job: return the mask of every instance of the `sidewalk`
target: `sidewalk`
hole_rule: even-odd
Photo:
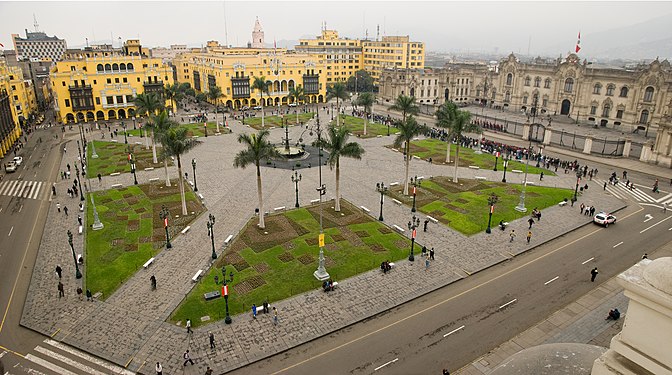
[[[430,225],[429,231],[417,234],[418,253],[422,245],[436,248],[436,260],[428,273],[420,262],[399,261],[392,273],[386,276],[376,269],[339,282],[337,292],[326,294],[318,290],[273,303],[279,310],[280,324],[274,327],[270,317],[262,316],[253,322],[248,313],[234,316],[231,326],[220,321],[195,330],[189,337],[183,327],[165,321],[171,312],[194,285],[190,279],[196,271],[210,266],[210,246],[204,215],[191,224],[192,230],[173,239],[173,249],[161,251],[149,271],[141,269],[105,301],[79,302],[72,295],[78,284],[74,279],[74,268],[64,232],[69,229],[75,233],[75,252],[82,253],[83,237],[76,235],[76,209],[68,219],[52,203],[24,309],[22,325],[133,370],[145,370],[148,365],[160,360],[168,374],[182,371],[181,354],[188,348],[198,363],[184,373],[202,373],[208,365],[218,372],[229,371],[343,328],[468,276],[591,222],[591,218],[579,214],[578,208],[553,206],[543,210],[543,219],[533,227],[534,237],[531,245],[526,244],[522,236],[513,243],[508,243],[508,231],[514,229],[521,234],[527,230],[527,217],[514,221],[505,232],[495,229],[492,234],[479,233],[468,238],[442,225]],[[209,138],[183,158],[199,160],[199,170],[198,185],[209,211],[217,217],[215,245],[219,252],[228,234],[236,235],[252,215],[257,202],[255,168],[235,169],[232,164],[233,155],[242,148],[233,134]],[[382,146],[391,143],[391,136],[371,139],[353,139],[365,147],[368,155],[361,161],[344,158],[341,162],[341,196],[357,206],[368,206],[376,219],[379,196],[374,183],[403,181],[403,155]],[[266,210],[280,206],[293,207],[294,191],[288,170],[264,168],[262,174]],[[597,188],[588,190],[579,201],[594,205],[600,210],[615,211],[623,207],[623,203]],[[303,207],[318,196],[313,187],[318,186],[317,168],[302,169],[300,203]],[[409,207],[396,205],[389,199],[384,207],[385,224],[404,227],[411,216]],[[453,168],[413,159],[411,166],[413,175],[452,175]],[[543,185],[562,187],[573,190],[575,181],[571,175],[545,176]],[[491,180],[501,180],[501,171],[462,169],[459,178],[472,178],[477,174]],[[63,268],[67,299],[58,301],[56,289],[57,278],[53,270],[58,262]],[[323,183],[327,185],[327,200],[334,195],[334,171],[323,167]],[[137,174],[140,181],[146,181],[148,176],[163,175],[162,169]],[[207,337],[208,330],[215,334],[217,349],[210,351]],[[114,177],[103,177],[105,186],[118,179],[130,180],[129,173]],[[284,129],[273,129],[270,141],[277,142],[284,136]],[[158,279],[158,291],[150,292],[149,277],[153,273]],[[73,180],[57,181],[58,197]],[[230,121],[235,133],[252,131],[236,122]],[[69,153],[62,161],[62,169],[77,156]],[[509,183],[520,183],[523,175],[510,175]],[[289,138],[296,138],[303,128],[293,127]],[[80,200],[66,198],[68,205],[76,206]],[[169,167],[171,176],[176,176],[175,167]]]

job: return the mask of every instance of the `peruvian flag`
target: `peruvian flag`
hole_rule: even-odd
[[[580,43],[581,36],[580,35],[580,31],[578,34],[578,38],[575,49],[575,53],[578,53],[579,52],[581,48]]]

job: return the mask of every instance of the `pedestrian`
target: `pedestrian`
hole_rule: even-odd
[[[157,281],[155,275],[153,275],[150,277],[150,281],[152,290],[156,290],[157,286]]]
[[[84,300],[83,299],[83,291],[81,287],[78,287],[76,291],[77,294],[80,301]]]
[[[428,222],[429,224],[429,219],[427,219],[424,221],[424,225],[423,230],[425,232],[427,232]]]
[[[544,176],[544,174],[542,171],[540,174],[540,181],[542,181]]]
[[[527,243],[529,244],[532,236],[532,232],[530,231],[528,231],[526,239],[527,239]]]
[[[644,256],[643,254],[642,259],[648,259],[648,254],[646,253],[644,253]]]
[[[61,206],[59,202],[58,201],[56,205],[58,213],[62,212],[61,211]]]
[[[598,272],[597,267],[596,267],[591,270],[591,282],[594,282],[595,279],[598,274]]]
[[[155,371],[156,371],[156,375],[163,375],[162,372],[162,364],[161,366],[160,362],[156,362]]]
[[[99,183],[102,183],[102,176],[99,172],[98,175],[97,175]]]
[[[256,304],[253,304],[252,307],[252,313],[253,319],[256,319],[257,315],[257,309]]]
[[[423,245],[421,252],[423,256],[426,254],[427,250],[426,246]]]
[[[191,360],[188,348],[184,353],[183,355],[184,361],[183,366],[186,366],[188,361],[189,362],[190,362],[193,367],[194,363],[192,359]]]
[[[210,347],[211,349],[215,349],[215,341],[214,334],[211,332],[209,332],[209,339]]]
[[[274,305],[273,307],[273,315],[274,313],[273,319],[274,325],[277,325],[278,323],[278,311],[276,307]]]
[[[515,238],[516,235],[515,230],[512,229],[510,233],[510,242],[513,242]]]
[[[68,216],[68,210],[67,206],[64,206],[63,210],[64,210],[65,215]]]
[[[603,190],[606,190],[607,184],[607,182],[605,181],[603,186]]]
[[[430,260],[435,260],[434,257],[435,252],[433,246],[430,250],[429,255],[430,253]]]
[[[55,197],[56,193],[55,182],[52,186],[52,193]]]
[[[57,288],[59,293],[59,300],[62,297],[64,297],[64,286],[59,280]]]
[[[529,226],[528,230],[529,229],[531,229],[533,224],[534,224],[534,220],[531,216],[528,220]]]
[[[213,371],[208,365],[207,368],[205,372],[205,375],[212,375]]]
[[[269,304],[267,300],[266,299],[263,303],[263,307],[262,305],[263,311],[266,314],[270,313],[269,312]]]
[[[580,206],[580,214],[583,215],[585,207],[585,204],[582,203]]]
[[[69,163],[66,165],[68,171],[72,170],[71,169],[71,167]]]
[[[78,215],[78,219],[77,219],[80,226],[84,224],[82,224],[82,219],[81,215]]]
[[[57,264],[56,269],[55,269],[59,279],[61,279],[62,275],[62,269],[59,264],[58,266]]]
[[[425,257],[425,270],[427,270],[429,268],[430,262],[429,254],[428,253]]]
[[[662,209],[663,213],[666,213],[667,209],[667,204],[665,203],[663,203],[663,205]]]
[[[192,329],[191,331],[191,326],[192,324],[190,319],[187,319],[186,322],[187,333],[190,334],[188,333],[193,333]]]
[[[87,301],[89,301],[93,302],[93,299],[92,294],[89,288],[88,290],[87,288],[86,293]]]

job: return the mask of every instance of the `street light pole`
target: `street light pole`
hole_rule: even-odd
[[[538,97],[535,96],[532,111],[533,119],[529,129],[528,127],[528,138],[529,142],[528,153],[526,160],[525,175],[518,206],[515,207],[515,210],[521,212],[527,212],[527,208],[525,206],[525,197],[528,175],[529,164],[530,154],[532,148],[531,143],[532,143],[531,130],[531,126],[533,126],[536,119],[537,108],[538,102]],[[529,116],[528,119],[529,122]]]
[[[502,182],[505,183],[506,183],[506,174],[507,170],[508,162],[510,158],[506,156],[503,156],[503,164],[504,172]]]
[[[129,151],[128,158],[129,163],[131,171],[134,177],[134,184],[136,185],[138,184],[136,172],[136,167],[134,158],[132,153],[130,150],[130,145],[128,151]]]
[[[222,290],[224,295],[225,301],[225,324],[231,324],[232,320],[229,313],[228,300],[228,284],[229,282],[233,282],[233,271],[230,272],[230,279],[227,279],[226,270],[226,266],[223,266],[222,270],[223,278],[223,283]]]
[[[76,279],[81,279],[82,275],[79,269],[77,260],[73,244],[73,236],[72,232],[68,229],[67,233],[69,245],[70,245],[76,270]]]
[[[168,222],[169,212],[166,206],[162,204],[162,208],[159,214],[161,219],[164,221],[164,225],[166,238],[166,248],[168,249],[172,248],[170,241],[168,227]]]
[[[211,256],[213,260],[218,258],[215,249],[214,236],[214,232],[215,216],[211,214],[209,214],[209,219],[206,225],[208,229],[208,233],[211,239],[212,247],[212,254]]]
[[[388,191],[388,187],[383,184],[385,183],[381,182],[376,184],[376,190],[381,193],[380,194],[380,210],[379,221],[383,221],[383,210],[384,196],[387,192]]]
[[[196,173],[195,171],[196,167],[196,163],[195,159],[192,159],[192,167],[194,178],[194,192],[197,192],[198,190],[197,186]]]
[[[128,144],[126,129],[126,124],[122,122],[122,127],[124,132],[125,144]]]
[[[417,187],[421,185],[421,180],[419,180],[417,176],[410,178],[410,182],[413,186],[413,205],[411,211],[412,212],[416,212],[416,203]]]
[[[493,171],[497,171],[497,167],[498,159],[500,155],[500,152],[498,151],[496,151],[495,156],[495,163]]]
[[[329,279],[330,276],[325,267],[325,261],[323,248],[324,244],[323,221],[322,202],[322,198],[326,193],[326,185],[322,184],[322,176],[321,172],[322,160],[321,162],[322,156],[321,131],[319,118],[319,114],[318,112],[316,127],[318,142],[318,162],[319,184],[320,186],[316,189],[319,194],[320,216],[320,233],[318,238],[319,250],[319,254],[318,269],[314,272],[314,276],[321,281]]]
[[[416,229],[420,224],[420,219],[413,215],[412,220],[407,223],[408,229],[412,231],[411,245],[410,252],[408,259],[409,261],[413,262],[414,260],[414,245],[416,234]]]
[[[295,185],[295,189],[296,197],[295,207],[298,208],[299,206],[299,188],[298,190],[299,181],[301,181],[302,177],[297,171],[294,171],[294,175],[290,177],[292,181]]]
[[[486,233],[490,234],[491,232],[491,222],[492,216],[494,212],[494,206],[495,204],[498,200],[498,196],[493,193],[489,198],[488,196],[488,203],[490,207],[489,213],[488,226],[487,225]]]

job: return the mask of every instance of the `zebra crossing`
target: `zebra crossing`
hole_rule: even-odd
[[[7,180],[0,182],[0,195],[30,199],[44,199],[43,195],[47,194],[47,198],[49,193],[48,184],[42,181]]]
[[[665,203],[668,207],[672,205],[672,193],[666,192],[661,190],[660,193],[654,193],[654,196],[650,195],[645,191],[650,191],[652,190],[651,186],[635,184],[633,190],[625,186],[625,184],[620,182],[616,185],[612,185],[607,181],[596,178],[592,180],[602,186],[604,186],[605,181],[607,185],[605,190],[620,199],[625,199],[628,197],[639,203],[661,206]]]
[[[95,357],[57,341],[48,338],[43,341],[43,345],[36,346],[33,351],[22,358],[29,362],[19,362],[12,366],[5,366],[5,370],[10,369],[3,375],[34,374],[48,374],[71,375],[87,374],[98,375],[116,374],[125,375],[134,375],[134,373],[126,369]]]

